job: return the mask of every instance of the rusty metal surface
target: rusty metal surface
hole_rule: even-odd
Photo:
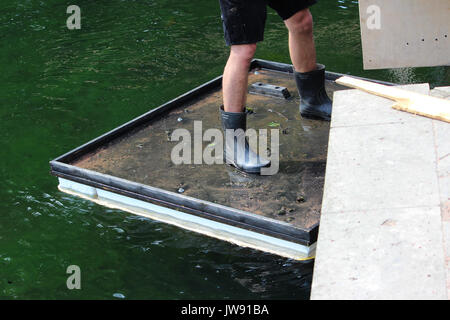
[[[176,128],[184,128],[193,133],[193,121],[202,120],[203,131],[209,128],[221,128],[218,108],[222,101],[221,89],[202,97],[193,103],[179,108],[144,127],[135,130],[125,137],[116,140],[76,161],[73,165],[136,182],[175,192],[181,187],[186,195],[287,222],[299,227],[308,229],[319,222],[325,171],[329,126],[329,122],[301,119],[298,110],[299,99],[294,80],[289,74],[259,69],[256,74],[252,71],[249,78],[249,85],[257,81],[287,87],[293,97],[287,100],[279,98],[249,94],[246,105],[254,110],[248,117],[248,128],[264,128],[271,129],[274,124],[279,124],[280,132],[280,165],[278,173],[272,176],[261,176],[242,173],[227,165],[186,164],[174,165],[171,161],[170,156],[172,149],[178,142],[170,142],[170,135]],[[333,82],[327,82],[327,92],[331,98],[332,92],[341,88]],[[203,147],[209,144],[204,142]]]

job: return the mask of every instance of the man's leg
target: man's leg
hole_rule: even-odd
[[[301,100],[299,108],[300,114],[304,117],[325,120],[331,120],[332,104],[325,90],[325,66],[316,63],[316,53],[313,35],[313,20],[309,9],[304,9],[297,12],[284,21],[289,31],[289,49],[292,63],[294,67],[294,75]]]
[[[232,45],[230,51],[230,55],[224,70],[222,83],[223,89],[223,96],[224,110],[227,112],[243,112],[245,106],[246,100],[248,81],[248,74],[250,65],[256,49],[256,44],[244,44],[240,45]]]
[[[301,72],[307,72],[316,69],[316,53],[313,36],[313,19],[309,9],[305,9],[298,12],[286,20],[284,21],[289,33],[289,49],[291,60],[296,71]]]
[[[222,80],[224,106],[220,109],[223,131],[225,135],[224,152],[224,157],[226,162],[248,173],[261,173],[261,168],[267,166],[271,163],[266,159],[262,158],[249,148],[247,139],[245,136],[247,114],[244,110],[246,102],[249,68],[256,49],[256,44],[244,44],[240,45],[231,45],[230,55],[225,68]],[[231,128],[235,134],[230,136],[225,132]]]
[[[256,49],[256,43],[263,40],[264,28],[266,16],[266,3],[261,0],[220,0],[225,40],[230,47],[230,55],[226,64],[222,80],[223,94],[223,105],[219,109],[223,131],[225,135],[224,148],[224,161],[247,173],[261,173],[261,168],[268,166],[270,161],[261,157],[250,148],[245,132],[247,127],[247,115],[245,111],[248,83],[249,68]]]

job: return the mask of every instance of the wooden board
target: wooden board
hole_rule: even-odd
[[[392,107],[395,109],[443,121],[450,123],[450,101],[427,95],[416,93],[390,86],[387,86],[346,76],[344,76],[336,80],[337,83],[362,90],[380,96],[397,101]]]
[[[450,65],[450,0],[360,0],[359,5],[364,65],[364,69],[372,69]]]

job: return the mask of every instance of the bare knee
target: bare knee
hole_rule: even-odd
[[[309,10],[305,9],[298,12],[288,19],[284,21],[286,22],[285,23],[289,31],[289,32],[297,34],[305,34],[307,35],[312,34],[313,28],[313,19],[311,14]]]
[[[233,56],[233,58],[236,58],[244,62],[250,63],[254,56],[256,49],[256,44],[244,44],[240,45],[232,45],[231,48],[230,56]]]

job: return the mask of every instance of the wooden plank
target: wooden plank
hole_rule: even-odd
[[[445,121],[450,123],[450,101],[401,89],[395,87],[383,85],[346,76],[344,76],[336,80],[337,83],[361,90],[396,101],[393,107],[395,109],[439,120]]]
[[[450,65],[450,0],[360,0],[359,3],[364,69],[396,68],[405,67],[434,66]]]

